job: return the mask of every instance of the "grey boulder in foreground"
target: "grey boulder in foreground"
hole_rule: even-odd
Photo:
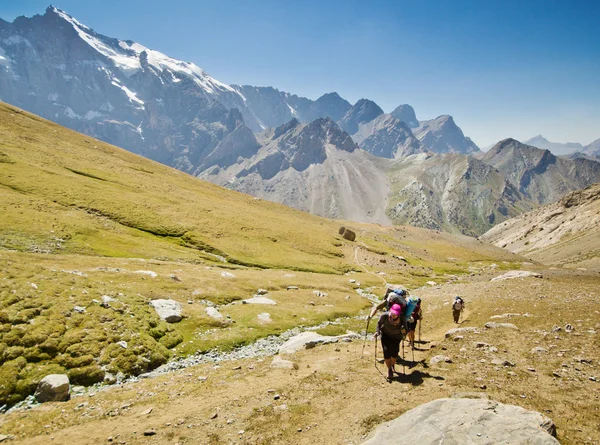
[[[537,412],[526,410],[520,407],[483,399],[455,399],[443,398],[426,403],[411,410],[396,419],[381,425],[376,429],[373,437],[362,444],[365,445],[382,445],[404,443],[416,443],[420,445],[501,444],[555,445],[560,443],[551,435],[556,433],[553,421]]]

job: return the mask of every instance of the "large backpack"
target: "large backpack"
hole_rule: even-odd
[[[458,297],[457,297],[454,302],[452,307],[453,307],[454,310],[462,310],[464,306],[464,301],[462,298]]]

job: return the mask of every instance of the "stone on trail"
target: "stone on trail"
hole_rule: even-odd
[[[39,383],[35,393],[35,397],[39,402],[62,401],[68,400],[70,395],[70,384],[68,376],[64,374],[51,374],[44,377]]]
[[[432,357],[429,362],[430,365],[435,365],[439,363],[445,362],[446,363],[452,363],[452,359],[450,357],[443,355],[437,355],[433,357]]]
[[[257,291],[257,295],[264,295],[268,293],[268,290],[264,289],[258,289]]]
[[[210,317],[216,320],[221,320],[224,318],[222,314],[215,308],[213,307],[206,307],[205,310],[206,314]]]
[[[158,316],[162,319],[169,323],[173,323],[181,321],[182,319],[181,313],[182,309],[182,305],[176,301],[172,300],[158,299],[157,300],[153,300],[149,303],[155,310]]]
[[[376,429],[373,436],[361,445],[388,445],[400,443],[416,443],[420,445],[449,444],[464,444],[471,443],[491,445],[496,444],[518,444],[559,445],[558,441],[552,436],[556,434],[554,424],[551,419],[535,411],[529,411],[517,406],[503,404],[491,400],[479,399],[451,399],[445,398],[432,401],[412,409],[396,419],[381,425]]]
[[[278,369],[290,369],[295,370],[299,369],[299,366],[295,363],[289,360],[282,359],[280,356],[275,356],[272,361],[270,365],[271,368]]]
[[[445,336],[446,338],[463,333],[470,332],[477,333],[479,332],[478,328],[474,327],[466,327],[462,328],[455,328],[450,330],[446,332]]]
[[[526,271],[509,271],[504,274],[491,279],[490,281],[501,281],[511,279],[531,277],[538,278],[543,278],[541,273]]]
[[[339,341],[339,337],[335,336],[323,336],[312,331],[306,331],[287,340],[279,349],[279,354],[292,354],[302,349],[310,349],[319,344],[335,343]]]
[[[255,304],[270,305],[274,305],[278,304],[274,300],[264,297],[253,297],[248,299],[242,300],[243,305],[244,304]]]
[[[504,323],[488,322],[483,326],[488,329],[507,328],[505,329],[519,330],[517,326],[513,324],[509,323]]]

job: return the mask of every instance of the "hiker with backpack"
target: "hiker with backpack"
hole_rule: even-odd
[[[412,312],[412,313],[408,319],[408,337],[410,346],[414,349],[415,341],[415,332],[417,324],[422,318],[421,299],[416,297],[411,297],[411,298],[416,298],[416,305]]]
[[[384,356],[384,361],[388,370],[388,380],[392,381],[394,374],[396,361],[399,351],[401,341],[403,340],[405,331],[402,325],[401,318],[402,307],[398,304],[393,304],[390,309],[381,315],[377,325],[377,329],[375,334],[375,338],[380,337]]]
[[[460,316],[465,305],[464,301],[460,296],[456,296],[452,305],[453,314],[454,322],[458,324],[459,322]]]
[[[401,317],[404,312],[407,305],[406,299],[408,296],[408,292],[403,289],[399,289],[391,287],[388,287],[382,301],[372,309],[370,313],[367,318],[369,320],[376,314],[378,310],[385,308],[389,311],[392,305],[396,304],[400,305],[401,309]],[[405,328],[407,327],[405,321],[403,324]]]

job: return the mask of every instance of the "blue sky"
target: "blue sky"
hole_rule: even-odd
[[[439,1],[265,0],[260,1],[200,0],[54,0],[54,6],[63,9],[98,32],[113,37],[133,40],[174,57],[194,62],[220,81],[273,87],[314,99],[327,92],[336,91],[352,103],[363,97],[375,100],[387,113],[401,103],[410,103],[421,120],[451,113],[460,127],[482,148],[508,137],[524,140],[541,133],[551,141],[588,143],[600,137],[600,1],[507,0]],[[8,22],[20,15],[43,14],[50,0],[1,0],[0,17]]]

